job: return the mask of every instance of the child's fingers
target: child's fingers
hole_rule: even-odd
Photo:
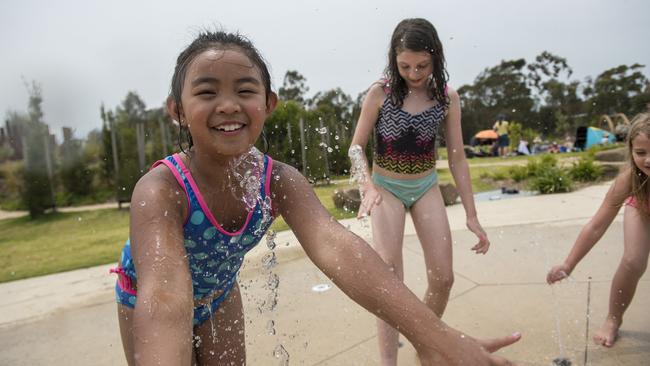
[[[489,248],[490,244],[489,240],[487,239],[486,235],[482,234],[478,234],[477,236],[479,237],[479,242],[471,249],[474,251],[478,254],[486,254]]]
[[[517,342],[521,339],[521,333],[515,332],[513,334],[497,338],[487,339],[481,339],[477,340],[480,345],[484,348],[490,353],[495,352],[502,348],[510,345]]]

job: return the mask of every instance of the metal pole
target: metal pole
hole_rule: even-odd
[[[55,192],[53,184],[53,175],[51,158],[50,151],[50,139],[49,128],[46,124],[44,127],[44,140],[45,158],[46,168],[48,176],[50,188],[52,208],[55,213],[56,211],[56,199]]]
[[[168,153],[168,135],[166,125],[163,120],[163,118],[159,118],[159,127],[161,132],[162,148],[163,149],[162,156],[166,156]]]
[[[292,146],[292,142],[291,127],[291,123],[287,123],[287,130],[289,146]]]
[[[325,178],[328,178],[330,170],[329,165],[328,153],[329,133],[329,128],[327,128],[325,133],[322,133],[324,126],[323,121],[320,117],[319,120],[319,126],[320,128],[319,133],[321,137],[321,142],[324,153],[325,169]]]
[[[299,122],[300,130],[301,149],[302,163],[302,172],[305,177],[307,176],[307,160],[306,151],[305,147],[306,147],[304,123],[304,119],[300,118]]]
[[[110,114],[108,118],[110,130],[111,142],[113,160],[115,176],[119,178],[119,172],[118,155],[116,135],[115,126],[113,117]]]
[[[145,146],[144,125],[144,121],[136,121],[136,128],[137,146],[138,152],[139,168],[141,175],[145,170],[145,152],[144,150]]]

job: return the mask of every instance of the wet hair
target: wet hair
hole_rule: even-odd
[[[433,68],[432,74],[433,78],[429,81],[428,88],[429,97],[443,103],[448,104],[449,100],[445,91],[447,82],[449,78],[445,65],[445,61],[442,44],[435,28],[429,21],[421,18],[414,18],[412,19],[404,19],[398,24],[392,34],[388,56],[388,62],[385,73],[391,92],[391,99],[396,105],[401,106],[408,92],[408,88],[405,80],[400,76],[396,59],[398,54],[403,51],[422,52],[426,52],[430,54]]]
[[[181,151],[185,151],[182,145],[183,135],[185,133],[189,148],[193,147],[193,143],[191,135],[187,126],[183,126],[180,115],[182,108],[182,104],[181,97],[187,71],[189,66],[195,58],[203,52],[209,50],[234,50],[239,51],[246,55],[255,67],[259,70],[265,90],[267,106],[272,92],[270,73],[267,64],[259,52],[248,38],[238,33],[230,33],[222,31],[216,31],[202,30],[195,38],[178,56],[171,82],[170,94],[169,97],[173,99],[177,107],[177,116],[171,116],[179,121],[179,146]]]
[[[647,138],[650,138],[650,113],[641,113],[633,118],[632,123],[627,138],[628,153],[630,166],[632,187],[632,194],[636,200],[638,209],[646,218],[650,217],[650,209],[648,206],[650,203],[650,184],[648,181],[649,177],[636,166],[633,159],[632,142],[641,133],[645,134]]]

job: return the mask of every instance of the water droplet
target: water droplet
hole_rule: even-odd
[[[279,345],[274,349],[273,354],[274,357],[279,359],[280,361],[280,365],[285,366],[289,364],[289,355],[285,348],[281,345]]]

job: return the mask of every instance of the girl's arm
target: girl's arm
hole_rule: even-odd
[[[464,150],[464,146],[462,138],[461,118],[460,99],[458,93],[450,87],[448,89],[448,95],[450,99],[449,111],[445,119],[445,134],[448,156],[449,167],[459,192],[466,214],[467,227],[479,238],[479,242],[471,249],[478,253],[485,254],[488,250],[490,244],[486,234],[478,220],[472,190],[470,173]]]
[[[550,284],[560,280],[568,276],[580,261],[600,239],[609,227],[618,213],[626,198],[630,195],[631,189],[630,174],[629,169],[624,169],[613,182],[596,214],[592,218],[582,229],[578,236],[575,243],[566,259],[562,264],[554,266],[547,275],[547,282]]]
[[[159,166],[140,179],[133,192],[131,203],[130,237],[132,254],[137,274],[137,302],[134,310],[133,327],[134,351],[136,355],[136,365],[190,365],[192,357],[192,328],[193,308],[192,283],[183,240],[183,222],[187,211],[186,207],[187,203],[182,190],[165,167]]]
[[[438,352],[454,364],[473,365],[488,365],[497,364],[497,358],[488,354],[473,338],[464,336],[459,332],[445,324],[396,277],[368,244],[338,223],[324,208],[318,200],[308,182],[293,168],[278,162],[274,167],[274,176],[279,175],[281,180],[273,182],[273,204],[292,229],[309,257],[343,292],[360,305],[392,325],[408,338],[416,347],[424,365],[432,364],[433,352]],[[511,338],[506,342],[501,341],[500,346],[518,340]]]
[[[381,105],[386,97],[383,87],[380,83],[375,83],[370,87],[364,100],[353,138],[349,150],[349,156],[351,160],[351,175],[356,179],[361,191],[363,199],[358,212],[358,217],[368,216],[373,207],[381,202],[381,196],[372,181],[369,170],[369,166],[364,151],[368,141],[370,134],[376,123]]]

